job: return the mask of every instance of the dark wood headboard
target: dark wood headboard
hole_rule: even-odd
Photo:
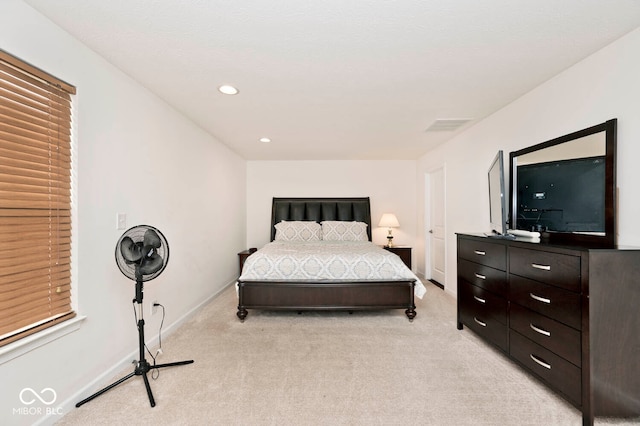
[[[360,198],[273,198],[271,226],[271,242],[275,237],[275,225],[283,220],[290,221],[315,221],[319,223],[326,220],[337,221],[355,221],[367,223],[367,231],[369,242],[372,238],[370,203],[369,197],[362,197]]]

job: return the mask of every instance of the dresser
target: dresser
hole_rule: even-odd
[[[640,417],[640,281],[640,249],[600,249],[491,238],[480,235],[457,234],[457,326],[460,331],[465,326],[531,373],[582,411],[584,425],[592,425],[595,417]]]

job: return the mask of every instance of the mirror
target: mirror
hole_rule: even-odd
[[[615,178],[616,136],[617,120],[613,119],[604,123],[517,151],[510,153],[510,213],[509,228],[541,232],[542,239],[554,243],[595,245],[608,247],[616,244],[615,226],[616,214],[615,190],[616,186]]]

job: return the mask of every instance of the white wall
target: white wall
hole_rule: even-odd
[[[640,228],[637,221],[640,216],[640,201],[636,183],[640,181],[640,169],[636,166],[640,153],[640,85],[637,80],[640,72],[640,28],[575,65],[456,137],[451,141],[418,159],[418,208],[424,209],[424,172],[446,163],[447,258],[446,291],[456,293],[456,232],[488,232],[488,190],[485,177],[491,160],[499,149],[505,150],[507,163],[509,152],[552,139],[614,118],[618,119],[617,183],[619,188],[618,244],[640,246]],[[418,253],[419,268],[425,253]],[[419,238],[425,239],[422,231]]]
[[[166,308],[165,332],[235,279],[237,272],[237,252],[245,248],[246,236],[246,162],[169,106],[19,0],[3,0],[0,4],[0,47],[78,87],[74,120],[77,141],[75,182],[76,198],[73,236],[73,291],[78,313],[87,317],[79,330],[0,365],[0,424],[33,424],[43,417],[15,414],[13,410],[25,406],[19,400],[19,392],[26,387],[36,389],[53,388],[58,395],[55,407],[67,409],[104,383],[92,384],[94,380],[108,380],[137,355],[137,333],[131,303],[134,296],[134,283],[119,272],[114,259],[115,244],[123,231],[116,229],[116,213],[127,213],[127,225],[148,224],[158,227],[168,239],[171,250],[170,261],[163,274],[145,284],[145,301],[159,300]],[[147,341],[159,332],[160,315],[151,317],[147,311]],[[171,353],[164,353],[165,363],[171,360]]]
[[[372,220],[372,238],[374,243],[386,244],[387,230],[376,226],[383,213],[395,213],[401,226],[393,230],[395,245],[414,245],[416,233],[416,161],[248,161],[247,168],[247,247],[260,247],[269,242],[270,234],[271,205],[273,197],[370,197]]]

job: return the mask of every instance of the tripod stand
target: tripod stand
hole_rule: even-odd
[[[139,319],[137,323],[139,338],[139,360],[133,372],[100,390],[89,397],[77,403],[76,408],[92,400],[132,377],[137,376],[142,376],[145,384],[151,407],[155,406],[155,400],[153,396],[147,374],[151,370],[160,368],[190,364],[195,360],[189,360],[156,365],[152,365],[146,360],[145,355],[144,324],[144,320],[142,316],[143,284],[141,279],[136,279],[136,298],[132,301],[138,304]]]

